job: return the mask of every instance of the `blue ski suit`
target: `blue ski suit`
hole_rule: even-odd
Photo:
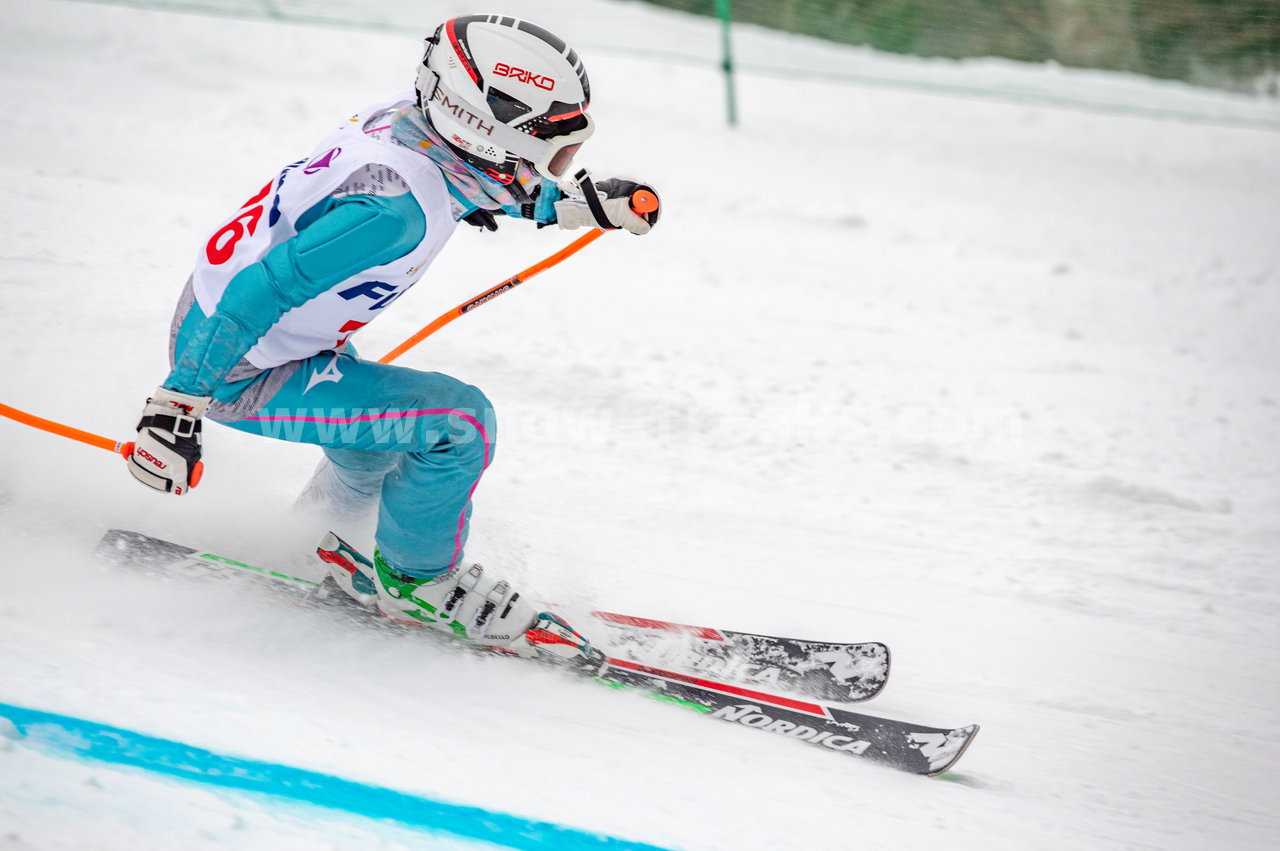
[[[496,426],[492,405],[478,389],[445,375],[360,359],[348,339],[418,280],[451,234],[457,221],[480,208],[448,180],[432,159],[397,142],[387,131],[388,116],[407,105],[403,97],[367,108],[325,139],[310,158],[291,164],[249,200],[206,244],[181,298],[171,327],[171,372],[162,385],[177,392],[214,397],[207,417],[244,432],[321,446],[351,502],[378,500],[377,545],[383,557],[402,573],[422,577],[437,575],[459,563],[467,540],[472,494],[494,454]],[[548,191],[536,217],[546,222],[556,192]]]

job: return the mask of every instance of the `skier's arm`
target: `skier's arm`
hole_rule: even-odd
[[[179,356],[171,374],[146,403],[128,468],[138,481],[157,490],[181,495],[198,483],[201,473],[201,417],[211,400],[210,396],[232,368],[289,309],[304,304],[356,272],[389,262],[412,251],[425,234],[425,216],[412,195],[351,195],[328,198],[299,218],[297,235],[273,249],[260,261],[234,275],[212,315],[204,320]]]
[[[230,371],[286,312],[308,302],[357,272],[401,258],[419,244],[425,232],[425,216],[412,193],[389,196],[355,195],[327,199],[300,218],[300,233],[271,250],[262,260],[245,268],[231,279],[213,314],[201,323],[184,349],[178,353],[175,366],[163,385],[167,389],[198,396],[210,395]]]
[[[473,198],[453,183],[448,184],[450,195],[461,212],[457,214],[459,220],[486,231],[498,231],[497,215],[503,215],[535,221],[540,228],[556,223],[555,203],[564,196],[555,182],[543,179],[528,192],[531,200],[522,203],[486,208],[478,207]]]
[[[593,203],[584,196],[566,196],[556,183],[544,179],[531,193],[532,200],[517,206],[505,206],[495,209],[480,208],[456,187],[449,186],[454,199],[464,210],[461,220],[485,230],[494,231],[498,229],[496,214],[502,214],[533,220],[539,228],[556,223],[563,229],[572,230],[581,227],[597,227],[607,229],[625,229],[637,235],[647,234],[658,221],[660,210],[656,207],[658,195],[651,185],[626,178],[612,178],[594,183],[594,192],[598,199]],[[633,207],[633,196],[642,189],[656,206],[643,212]]]

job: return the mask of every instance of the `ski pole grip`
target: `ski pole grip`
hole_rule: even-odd
[[[639,215],[656,212],[659,207],[659,199],[654,191],[646,187],[641,187],[634,192],[630,197],[630,204],[632,211]]]

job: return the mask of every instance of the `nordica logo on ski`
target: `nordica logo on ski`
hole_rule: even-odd
[[[860,755],[870,746],[870,742],[862,741],[850,736],[836,735],[829,731],[819,731],[813,728],[782,719],[775,719],[763,713],[760,706],[744,704],[724,707],[712,713],[712,717],[734,722],[746,726],[760,728],[766,731],[781,734],[815,744],[820,744],[833,750]]]

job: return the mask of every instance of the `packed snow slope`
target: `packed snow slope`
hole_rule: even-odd
[[[204,484],[180,500],[144,491],[109,454],[0,420],[0,699],[259,760],[279,762],[418,794],[680,849],[1277,848],[1280,717],[1280,137],[1272,132],[1110,116],[878,88],[742,77],[740,129],[725,129],[717,74],[607,53],[587,54],[599,130],[582,156],[598,175],[631,174],[656,183],[667,207],[651,237],[612,234],[560,267],[444,330],[403,360],[481,385],[502,421],[498,457],[478,492],[470,554],[540,598],[729,628],[834,640],[884,640],[894,649],[894,677],[867,711],[941,725],[981,722],[984,730],[948,782],[910,777],[517,664],[451,652],[437,642],[364,629],[244,591],[161,582],[98,565],[87,554],[104,529],[120,526],[263,563],[303,561],[321,529],[289,509],[319,452],[210,426]],[[118,439],[128,438],[146,394],[166,375],[167,321],[196,249],[248,195],[357,107],[408,86],[421,43],[411,38],[60,2],[3,1],[0,64],[8,127],[1,138],[0,290],[5,336],[0,401]],[[42,755],[0,737],[0,844],[15,848],[422,848],[421,833]],[[377,356],[446,309],[567,243],[571,235],[507,222],[497,235],[462,229],[423,282],[356,341]],[[628,26],[661,25],[628,6]]]

